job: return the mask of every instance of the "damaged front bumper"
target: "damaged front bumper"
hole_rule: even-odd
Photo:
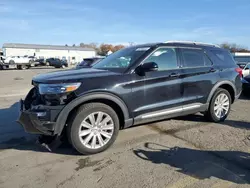
[[[53,136],[55,127],[56,119],[58,115],[64,106],[51,106],[39,105],[35,108],[31,109],[25,109],[24,101],[21,98],[20,102],[19,117],[17,121],[19,123],[22,125],[26,132],[33,134],[39,134]]]

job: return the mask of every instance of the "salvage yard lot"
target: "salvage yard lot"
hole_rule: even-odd
[[[242,97],[233,105],[230,116],[224,123],[218,124],[206,122],[200,114],[177,118],[147,125],[134,127],[120,131],[117,141],[110,149],[102,153],[90,156],[80,155],[65,144],[52,153],[45,150],[35,144],[36,137],[25,133],[21,127],[15,121],[18,116],[18,100],[26,94],[31,87],[31,79],[35,74],[55,71],[56,69],[37,68],[39,69],[0,71],[0,170],[0,187],[6,188],[25,187],[105,187],[171,187],[175,188],[190,187],[250,187],[250,181],[250,98]]]

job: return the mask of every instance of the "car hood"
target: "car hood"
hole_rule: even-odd
[[[42,74],[40,74],[34,77],[33,78],[32,82],[35,83],[61,83],[74,82],[78,82],[84,79],[89,78],[106,76],[113,75],[117,75],[121,73],[117,73],[106,70],[95,69],[89,68],[84,68],[82,69],[75,69],[65,70],[53,72]]]

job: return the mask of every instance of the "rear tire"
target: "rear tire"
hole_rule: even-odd
[[[119,119],[115,111],[109,106],[102,103],[90,103],[82,105],[77,111],[76,114],[73,118],[72,116],[67,129],[67,133],[69,141],[75,149],[79,152],[83,154],[95,154],[101,152],[105,150],[111,146],[115,140],[118,134],[120,125],[119,124]]]
[[[215,92],[210,102],[209,109],[204,114],[207,119],[213,122],[222,122],[226,119],[230,112],[231,106],[232,101],[230,93],[226,90],[221,88],[218,88]]]

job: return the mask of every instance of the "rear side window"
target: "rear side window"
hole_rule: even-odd
[[[229,52],[222,50],[211,50],[211,51],[217,58],[220,62],[230,65],[234,65],[236,64],[233,57]]]
[[[181,49],[183,58],[183,67],[197,67],[208,66],[212,65],[212,63],[211,61],[204,52],[203,50],[199,49]]]

